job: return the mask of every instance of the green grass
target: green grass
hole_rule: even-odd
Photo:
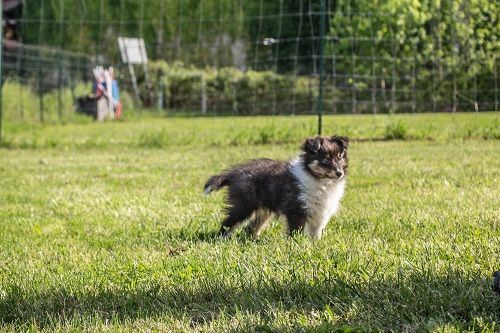
[[[353,141],[350,146],[350,170],[347,188],[340,213],[330,221],[323,239],[313,242],[301,236],[290,238],[283,234],[283,222],[275,221],[259,242],[238,234],[227,242],[213,237],[222,217],[223,192],[204,198],[201,193],[205,178],[232,164],[256,157],[293,158],[303,137],[314,133],[314,117],[247,118],[133,118],[118,123],[41,126],[8,125],[5,130],[6,144],[0,151],[0,331],[114,331],[233,332],[237,331],[292,332],[393,330],[398,331],[498,331],[500,326],[500,297],[490,290],[492,271],[500,269],[500,146],[498,140],[498,114],[478,114],[395,116],[342,116],[325,118],[326,132],[382,141]],[[386,137],[390,126],[401,137]]]
[[[245,145],[284,144],[296,144],[306,137],[317,133],[317,119],[313,116],[240,117],[177,118],[173,117],[168,118],[157,116],[142,117],[137,113],[125,113],[126,122],[110,122],[94,126],[88,126],[91,121],[88,117],[76,117],[76,122],[64,125],[46,125],[26,124],[9,121],[5,124],[2,146],[14,148],[108,148],[112,146],[145,148],[159,148],[188,146],[221,147]],[[418,140],[441,141],[460,139],[500,139],[500,117],[498,113],[458,113],[456,114],[432,114],[360,116],[342,115],[324,117],[324,133],[339,133],[361,141],[380,140]]]

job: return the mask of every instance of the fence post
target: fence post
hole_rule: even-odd
[[[64,60],[64,54],[62,50],[63,46],[63,40],[64,18],[64,1],[60,1],[60,7],[59,38],[58,61],[58,113],[59,121],[62,122],[62,107],[63,109],[62,100],[62,74],[63,68],[62,68]]]
[[[3,51],[3,1],[0,1],[0,16],[1,14],[0,23],[0,143],[2,143],[2,127],[3,121],[2,123],[3,113],[2,100],[3,80],[2,76],[3,58],[2,49]]]
[[[201,74],[201,108],[202,114],[206,114],[207,112],[207,103],[206,86],[206,82],[205,78],[203,74]]]
[[[158,98],[157,104],[158,112],[160,112],[163,110],[164,106],[164,92],[165,88],[164,83],[164,75],[162,70],[161,69],[158,73],[158,89],[157,100]]]
[[[41,56],[40,55],[40,51],[38,51],[39,53],[37,76],[38,76],[38,87],[39,105],[40,119],[41,123],[44,123],[44,109],[43,92],[42,75],[42,71],[40,61]]]
[[[498,103],[499,105],[498,99],[497,72],[497,59],[495,55],[493,69],[494,88],[494,94],[495,98],[494,107],[494,111],[498,111]]]
[[[412,101],[411,105],[412,113],[415,113],[416,109],[416,70],[417,60],[415,55],[416,51],[414,54],[413,60],[412,71]]]
[[[318,119],[318,135],[322,135],[322,123],[323,103],[324,81],[324,50],[325,28],[326,23],[325,20],[326,13],[325,12],[325,0],[321,0],[321,5],[320,28],[320,36],[319,43],[320,41],[319,50],[319,77],[320,75],[319,90],[317,107]]]
[[[373,23],[372,14],[369,14],[370,35],[370,39],[372,40],[370,44],[371,66],[372,83],[371,92],[371,96],[372,112],[373,114],[377,114],[376,94],[377,92],[376,74],[376,70],[374,58],[375,58],[374,46],[374,42]]]
[[[38,52],[37,67],[38,85],[39,105],[40,119],[41,123],[44,123],[44,108],[42,80],[42,74],[41,59],[43,58],[41,44],[42,46],[44,16],[45,8],[45,1],[41,0],[40,15],[39,25],[38,46]]]
[[[397,57],[396,44],[395,33],[394,28],[391,28],[392,50],[392,57],[391,84],[391,106],[390,113],[392,114],[396,113],[396,64],[397,60],[396,55]]]
[[[58,116],[60,123],[62,120],[62,70],[63,54],[61,50],[58,51],[59,56],[58,67]]]

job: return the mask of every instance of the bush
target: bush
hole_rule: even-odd
[[[151,63],[150,67],[151,75],[157,96],[163,96],[163,104],[165,108],[177,111],[197,111],[202,109],[203,92],[206,99],[206,109],[208,114],[252,115],[275,114],[306,114],[311,113],[316,97],[317,86],[316,79],[307,77],[294,77],[287,75],[282,75],[269,71],[258,72],[254,71],[243,72],[235,68],[227,67],[218,70],[210,68],[198,68],[178,62],[170,63],[161,61]],[[141,95],[145,96],[147,91],[145,82],[140,82]]]

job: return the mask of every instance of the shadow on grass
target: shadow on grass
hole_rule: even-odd
[[[184,228],[179,231],[179,233],[169,237],[173,239],[180,239],[184,241],[187,241],[195,243],[202,242],[212,243],[222,240],[217,231],[217,230],[200,229],[195,231],[194,232],[186,228]]]
[[[210,230],[203,228],[198,229],[200,230],[193,231],[188,228],[184,228],[174,233],[170,233],[164,238],[172,240],[180,240],[189,242],[194,244],[199,243],[208,243],[225,242],[229,240],[220,235],[219,231],[214,229]],[[250,242],[259,243],[261,239],[256,239],[250,232],[243,227],[239,227],[233,235],[231,235],[230,240],[236,240],[238,243],[243,244]]]
[[[341,330],[354,326],[364,330],[400,330],[406,327],[425,329],[432,323],[449,323],[462,328],[479,317],[487,323],[500,322],[500,298],[491,291],[491,280],[480,276],[465,276],[453,271],[444,276],[434,276],[430,273],[413,273],[383,281],[348,283],[341,279],[335,278],[318,281],[289,281],[285,283],[269,279],[265,283],[231,288],[213,279],[202,279],[195,288],[188,285],[166,286],[158,282],[128,290],[109,290],[97,287],[93,291],[60,289],[41,291],[24,290],[14,285],[3,287],[4,292],[0,299],[0,324],[9,324],[19,328],[35,324],[40,328],[50,328],[56,325],[69,325],[73,322],[90,321],[118,323],[166,315],[176,318],[187,318],[192,328],[216,320],[220,313],[231,316],[241,313],[245,315],[258,315],[263,322],[259,327],[248,327],[249,332],[256,329],[263,331],[283,331],[296,330],[289,327],[273,326],[273,309],[281,311],[310,315],[313,311],[320,314],[322,324],[318,327],[296,326],[302,331]]]

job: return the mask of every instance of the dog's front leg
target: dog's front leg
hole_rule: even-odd
[[[327,222],[328,224],[328,219],[323,219],[318,221],[316,220],[308,220],[304,228],[304,233],[312,239],[317,240],[321,238],[323,231],[326,226]]]
[[[307,219],[306,215],[301,212],[300,212],[293,211],[286,214],[287,221],[288,225],[288,230],[287,234],[291,236],[292,235],[303,232],[304,228],[305,224],[306,226]]]

